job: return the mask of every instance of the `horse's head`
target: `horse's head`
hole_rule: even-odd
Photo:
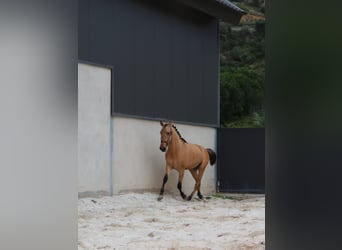
[[[160,122],[160,126],[161,124],[162,128],[160,132],[161,136],[160,150],[163,152],[165,152],[168,146],[171,141],[172,137],[172,128],[174,123],[172,122],[168,124],[166,123],[165,125],[161,120]]]

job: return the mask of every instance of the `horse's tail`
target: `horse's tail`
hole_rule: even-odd
[[[216,154],[212,149],[208,148],[206,149],[209,155],[210,163],[211,165],[215,164],[217,156],[216,155]]]

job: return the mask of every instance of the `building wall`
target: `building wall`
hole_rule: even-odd
[[[114,85],[112,89],[112,114],[121,114],[139,117],[162,118],[194,123],[216,127],[219,125],[219,81],[218,77],[219,67],[218,19],[183,4],[179,1],[141,0],[79,0],[79,37],[78,47],[80,60],[107,65],[111,65],[114,69]]]
[[[159,150],[160,140],[160,131],[161,127],[158,121],[154,121],[116,116],[110,117],[110,100],[111,70],[104,68],[80,63],[78,69],[79,88],[78,101],[78,131],[79,153],[78,158],[79,192],[80,196],[105,195],[114,194],[126,191],[147,190],[153,190],[158,194],[165,171],[165,154]],[[202,145],[207,148],[213,148],[216,152],[216,129],[210,127],[176,124],[179,131],[188,142]],[[215,193],[216,166],[209,165],[203,177],[201,189],[203,194]],[[166,187],[166,192],[177,192],[178,173],[173,169]],[[194,181],[190,173],[186,170],[183,182],[183,190],[188,195],[194,187]]]
[[[110,124],[111,120],[110,111],[111,70],[104,68],[83,64],[79,64],[78,67],[78,185],[79,193],[85,195],[93,193],[106,194],[110,194]]]
[[[113,173],[114,193],[130,190],[153,190],[158,194],[165,172],[165,154],[159,150],[160,142],[160,133],[161,127],[158,121],[151,121],[138,119],[119,117],[113,117],[113,138],[114,142],[113,153],[114,170]],[[216,129],[205,127],[180,124],[175,124],[183,137],[190,143],[194,143],[202,145],[206,148],[213,148],[216,152]],[[216,165],[212,166],[208,165],[202,180],[201,190],[203,194],[207,194],[215,192],[215,172]],[[165,191],[166,192],[178,193],[177,187],[178,179],[178,173],[174,169],[170,175]],[[183,182],[183,190],[187,195],[192,191],[195,183],[189,171],[186,171]]]

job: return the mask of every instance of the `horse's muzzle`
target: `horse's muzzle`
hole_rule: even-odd
[[[165,152],[167,148],[168,144],[168,141],[161,140],[160,149],[162,152]]]

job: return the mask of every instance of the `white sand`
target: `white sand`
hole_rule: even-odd
[[[85,198],[79,199],[78,206],[79,213],[78,228],[78,249],[240,249],[265,249],[265,197],[261,195],[239,195],[225,194],[229,197],[234,197],[234,199],[225,199],[214,197],[202,201],[194,199],[190,202],[184,201],[177,195],[166,194],[161,202],[157,201],[158,193],[128,193],[111,197],[91,198]]]

